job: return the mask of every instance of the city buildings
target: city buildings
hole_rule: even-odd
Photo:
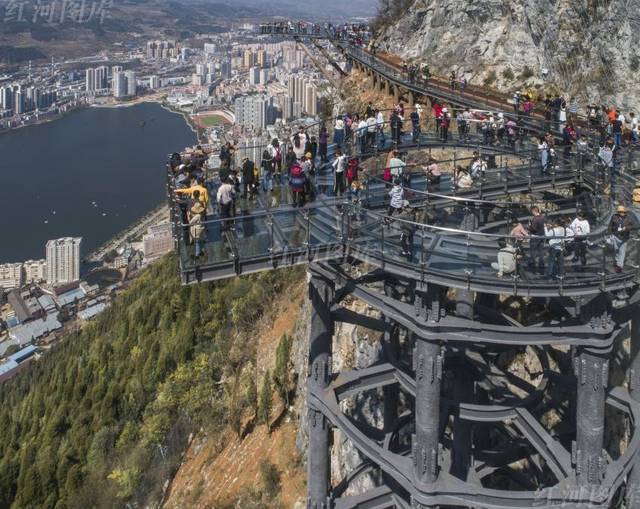
[[[149,87],[151,90],[155,90],[161,87],[161,85],[160,78],[156,75],[152,75],[149,79]]]
[[[204,75],[198,74],[193,74],[192,77],[192,85],[195,86],[203,86],[205,81],[205,79]]]
[[[9,356],[4,363],[0,364],[0,383],[1,383],[14,377],[26,367],[36,354],[36,347],[32,345],[29,345],[10,356]]]
[[[112,81],[112,93],[115,98],[124,98],[127,94],[127,80],[125,75],[123,71],[118,71],[113,74]]]
[[[95,68],[87,68],[85,72],[85,88],[86,92],[94,92],[108,88],[108,68],[105,66],[100,66]]]
[[[9,289],[18,288],[23,285],[23,278],[22,263],[6,263],[0,265],[0,288],[7,290]]]
[[[158,40],[146,42],[146,55],[148,59],[168,59],[177,57],[181,52],[181,51],[176,42],[171,40]]]
[[[304,114],[311,116],[317,115],[318,109],[318,95],[316,83],[308,76],[301,73],[288,75],[288,94],[291,99],[293,106],[292,116],[300,116]]]
[[[254,66],[249,69],[249,81],[250,85],[254,86],[259,85],[261,84],[260,75],[261,68]]]
[[[14,115],[18,115],[48,108],[57,101],[57,92],[55,89],[48,87],[25,86],[21,84],[14,84],[0,87],[0,118],[5,118]]]
[[[146,260],[155,259],[173,250],[174,248],[174,240],[172,234],[172,228],[171,224],[167,222],[152,226],[148,228],[147,233],[143,237],[143,252]]]
[[[75,238],[67,237],[48,241],[46,245],[47,281],[49,285],[54,286],[69,283],[79,280],[80,276],[80,251],[82,238]]]
[[[127,84],[127,96],[135,96],[137,88],[136,74],[134,70],[125,71],[125,75]]]
[[[121,98],[135,96],[137,87],[136,75],[135,71],[131,70],[124,71],[120,70],[113,74],[112,79],[112,93],[115,98]]]
[[[23,263],[24,275],[24,280],[25,284],[37,283],[41,282],[46,281],[47,269],[47,264],[45,259],[38,260],[28,260]]]
[[[220,72],[221,78],[226,80],[231,79],[232,73],[232,65],[230,61],[223,61],[220,65]]]
[[[272,109],[272,99],[265,94],[257,94],[238,97],[234,103],[236,123],[245,127],[245,128],[264,129],[267,125],[273,121],[270,114]]]

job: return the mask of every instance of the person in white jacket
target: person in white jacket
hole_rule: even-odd
[[[587,244],[588,241],[586,237],[590,234],[590,226],[589,222],[582,211],[578,211],[576,217],[569,226],[569,229],[573,232],[574,236],[572,243],[573,251],[574,255],[572,260],[574,263],[580,261],[583,268],[586,264]]]
[[[345,190],[345,173],[347,162],[347,156],[343,154],[342,150],[339,147],[336,151],[336,157],[332,165],[334,171],[335,177],[334,191],[336,196],[342,196]]]
[[[390,200],[387,216],[391,217],[402,210],[404,199],[404,190],[401,184],[401,180],[396,180],[393,186],[389,192]],[[388,217],[384,222],[389,223]]]

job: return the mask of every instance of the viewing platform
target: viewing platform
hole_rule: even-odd
[[[174,158],[168,166],[168,194],[183,283],[190,284],[296,265],[308,265],[310,306],[306,412],[300,422],[308,433],[308,509],[424,509],[433,507],[514,508],[593,508],[640,507],[640,437],[634,426],[640,417],[640,324],[638,312],[640,273],[640,217],[633,198],[640,181],[637,150],[633,143],[615,150],[601,149],[601,127],[576,118],[582,145],[561,144],[562,125],[533,113],[524,115],[492,90],[446,88],[441,80],[419,79],[362,48],[369,37],[366,27],[280,22],[260,25],[262,35],[331,41],[369,81],[370,86],[408,104],[401,120],[396,114],[348,134],[339,120],[327,122],[329,144],[326,161],[317,156],[307,174],[304,206],[294,201],[285,169],[280,180],[245,196],[240,188],[231,207],[214,204],[222,180],[243,163],[233,157],[220,171],[204,175],[209,198],[202,254],[196,258],[188,212],[191,202],[176,192],[183,162]],[[369,348],[380,348],[365,366],[333,361],[337,323],[363,327]],[[418,111],[418,103],[445,104],[451,111],[448,129],[437,129],[424,121],[412,126],[410,114]],[[357,461],[336,480],[331,453],[350,446]],[[341,151],[359,167],[345,180],[348,164],[336,163]],[[319,137],[320,124],[302,126],[306,135]],[[284,139],[279,145],[284,155],[294,140]],[[363,344],[357,332],[348,340]],[[454,114],[456,109],[470,114],[463,118]],[[265,163],[277,173],[278,163]],[[270,148],[253,147],[258,154]]]
[[[172,208],[183,280],[187,283],[217,279],[281,267],[337,259],[365,263],[391,273],[469,290],[531,296],[578,295],[635,288],[640,271],[640,231],[634,228],[627,246],[626,264],[621,272],[614,272],[614,253],[609,241],[609,223],[618,203],[631,204],[631,192],[636,185],[636,153],[630,150],[618,166],[613,196],[602,196],[610,182],[593,155],[583,157],[560,149],[557,165],[545,175],[541,170],[536,147],[526,142],[513,149],[507,146],[482,146],[479,137],[471,135],[461,139],[456,134],[445,144],[430,134],[422,134],[415,144],[409,135],[404,135],[400,147],[408,159],[431,149],[445,149],[462,153],[476,152],[496,163],[477,177],[470,188],[461,188],[454,174],[443,174],[438,184],[430,183],[421,164],[405,167],[404,194],[421,220],[411,224],[404,220],[387,216],[390,183],[382,179],[382,157],[391,147],[389,136],[385,146],[355,156],[364,161],[375,161],[373,167],[360,175],[362,187],[357,198],[348,191],[342,196],[335,196],[331,154],[329,163],[320,166],[311,181],[312,199],[301,208],[292,207],[292,195],[286,182],[267,192],[260,191],[254,199],[237,198],[235,217],[222,219],[214,206],[210,209],[206,222],[205,256],[195,259],[179,204],[172,198]],[[541,243],[546,253],[549,239],[516,239],[509,236],[514,218],[524,223],[530,220],[530,207],[535,204],[547,204],[549,218],[564,216],[574,217],[577,210],[583,211],[591,224],[591,233],[582,240],[587,246],[587,264],[564,261],[557,274],[545,275],[530,266],[532,244]],[[498,277],[494,267],[500,247],[506,243],[518,248],[514,273]],[[401,236],[403,230],[414,229],[411,256],[402,255]],[[467,156],[439,163],[466,167],[472,160]],[[208,181],[209,195],[215,196],[220,181]],[[576,239],[566,238],[561,241],[571,244]]]

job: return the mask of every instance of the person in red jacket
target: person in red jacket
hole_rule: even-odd
[[[442,115],[443,105],[438,102],[435,102],[432,108],[434,117],[436,122],[436,134],[440,135],[440,125],[442,117]]]
[[[296,162],[291,167],[290,172],[289,183],[293,196],[293,207],[300,207],[304,206],[305,199],[304,195],[306,178],[303,169],[300,164]]]

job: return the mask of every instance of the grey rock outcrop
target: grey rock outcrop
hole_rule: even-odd
[[[616,105],[626,111],[637,107],[640,102],[640,88],[636,84],[640,67],[640,50],[634,41],[640,28],[640,0],[416,0],[403,16],[379,35],[377,45],[381,49],[426,62],[439,74],[447,75],[452,70],[466,73],[474,84],[490,83],[502,89],[511,90],[526,85],[577,96],[583,103],[587,100]]]

